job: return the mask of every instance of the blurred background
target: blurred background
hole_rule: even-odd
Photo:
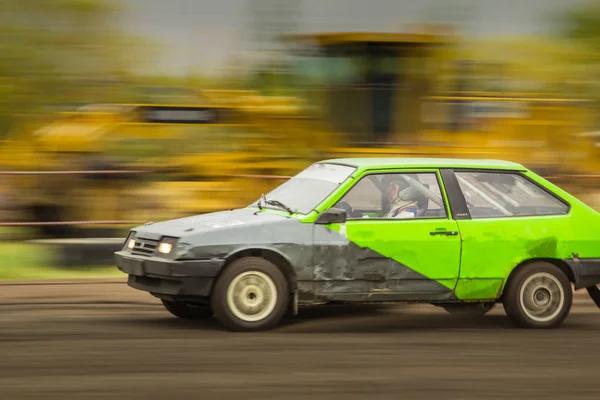
[[[360,156],[499,158],[523,163],[600,210],[600,153],[598,145],[600,114],[600,2],[583,0],[370,0],[143,0],[2,0],[0,10],[0,279],[117,273],[112,266],[112,251],[120,247],[128,229],[138,224],[244,206],[311,163],[325,158]]]

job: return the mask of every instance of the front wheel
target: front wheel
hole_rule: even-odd
[[[569,279],[563,271],[554,265],[546,262],[538,262],[527,266],[516,272],[514,276],[510,278],[503,296],[504,307],[508,316],[517,326],[525,328],[554,328],[559,327],[569,314],[572,303],[572,291]]]
[[[235,260],[228,266],[216,282],[212,295],[212,305],[216,318],[227,328],[234,331],[250,331],[267,330],[275,327],[287,311],[289,299],[289,291],[287,282],[285,277],[278,267],[272,263],[264,259],[256,257],[246,257]]]

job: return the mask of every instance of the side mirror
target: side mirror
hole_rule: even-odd
[[[331,208],[326,210],[319,216],[315,222],[315,224],[344,223],[347,218],[347,214],[345,210],[340,209],[336,208]]]

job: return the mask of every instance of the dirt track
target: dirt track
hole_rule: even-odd
[[[335,399],[507,399],[596,399],[600,388],[598,383],[600,355],[600,311],[586,297],[577,297],[572,313],[561,330],[530,331],[513,328],[500,307],[481,320],[459,320],[432,306],[368,307],[331,307],[307,310],[275,331],[257,334],[225,333],[214,321],[191,323],[173,318],[150,296],[127,287],[122,283],[109,284],[12,286],[0,285],[0,399],[207,399],[211,398],[310,399],[320,398]]]

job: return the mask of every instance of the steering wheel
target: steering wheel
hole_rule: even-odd
[[[337,208],[345,210],[348,216],[356,218],[360,218],[364,215],[361,212],[353,210],[352,206],[348,203],[344,201],[342,201],[337,203],[334,207]]]

